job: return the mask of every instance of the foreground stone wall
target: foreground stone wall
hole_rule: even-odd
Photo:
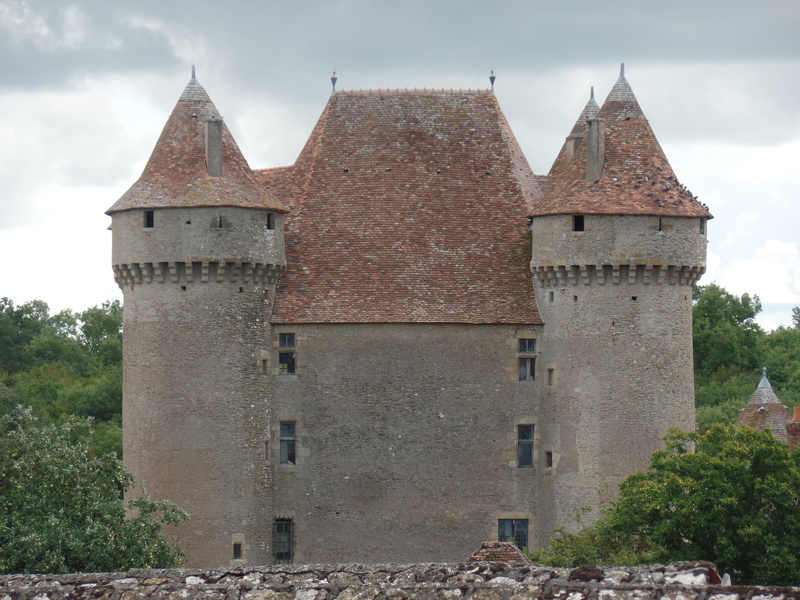
[[[613,568],[582,567],[572,570],[533,565],[479,562],[458,564],[376,565],[299,565],[211,570],[135,570],[124,573],[68,575],[20,575],[0,576],[0,600],[189,600],[521,600],[526,599],[565,600],[800,600],[800,588],[713,586],[718,577],[709,563],[677,563],[664,566]]]

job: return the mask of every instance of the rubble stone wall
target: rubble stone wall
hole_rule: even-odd
[[[61,575],[0,575],[0,600],[283,600],[689,600],[800,600],[800,588],[722,586],[711,584],[719,579],[710,563],[676,563],[668,565],[625,568],[581,567],[573,570],[521,564],[476,562],[459,564],[371,565],[280,565],[264,567],[209,570],[134,570],[124,573]]]

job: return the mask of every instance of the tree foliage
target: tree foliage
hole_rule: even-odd
[[[42,572],[46,573],[119,571],[134,568],[166,568],[176,566],[183,558],[182,551],[168,542],[161,532],[164,524],[177,524],[186,518],[186,514],[170,501],[152,501],[143,496],[126,502],[122,498],[122,492],[134,486],[131,477],[114,455],[90,452],[85,442],[80,441],[80,430],[90,426],[90,422],[72,420],[59,425],[39,425],[29,409],[18,409],[0,418],[0,573]]]
[[[790,407],[800,405],[800,327],[782,327],[766,333],[756,324],[755,318],[762,308],[758,297],[744,294],[740,298],[713,284],[695,289],[693,312],[693,331],[695,370],[695,395],[698,428],[703,432],[717,422],[733,424],[760,380],[762,367],[766,366],[770,382],[783,403]],[[800,307],[795,307],[794,313],[800,314]]]
[[[735,428],[716,425],[703,434],[674,431],[666,437],[666,449],[653,454],[649,467],[645,472],[632,474],[621,483],[619,498],[596,524],[580,533],[562,535],[537,558],[548,558],[547,552],[561,560],[567,560],[573,548],[580,548],[582,560],[596,555],[603,563],[605,558],[628,555],[632,562],[711,560],[741,584],[788,585],[800,583],[800,451],[790,451],[787,444],[764,432],[745,427]]]
[[[6,297],[0,300],[0,414],[9,413],[16,405],[27,405],[44,422],[59,423],[69,416],[92,417],[103,424],[103,438],[89,443],[121,455],[121,442],[112,447],[109,442],[120,439],[122,388],[122,307],[118,301],[107,302],[78,313],[67,309],[51,316],[48,305],[40,300],[29,301],[17,306]],[[95,437],[102,428],[94,428],[91,435]]]

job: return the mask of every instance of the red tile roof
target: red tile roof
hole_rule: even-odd
[[[285,221],[287,269],[279,281],[272,322],[283,323],[338,322],[431,322],[540,324],[529,267],[531,244],[527,216],[542,193],[494,97],[486,92],[411,91],[335,92],[293,168],[258,172],[259,179],[275,191],[290,209]]]
[[[525,563],[530,564],[531,562],[512,542],[497,542],[482,542],[481,547],[468,561],[487,562]]]
[[[567,160],[567,146],[565,142],[544,184],[547,193],[532,213],[533,216],[553,214],[594,214],[639,215],[712,218],[711,214],[678,180],[625,78],[622,74],[598,112],[587,105],[573,129],[573,134],[584,134],[586,118],[596,112],[595,118],[601,119],[605,134],[605,161],[600,180],[595,183],[586,183],[586,140],[571,160]]]
[[[218,111],[204,89],[193,77],[181,96],[168,120],[139,180],[108,210],[108,214],[129,209],[192,206],[234,206],[286,210],[281,203],[258,183],[227,127],[223,124],[223,177],[213,178],[207,174],[205,155],[205,122],[211,118],[220,118]]]

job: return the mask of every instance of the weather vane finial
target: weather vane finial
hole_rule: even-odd
[[[336,75],[336,71],[335,67],[334,67],[331,78],[330,78],[332,85],[332,92],[333,94],[336,90],[335,86],[338,79]]]
[[[493,93],[494,89],[494,85],[496,78],[496,77],[492,68],[490,71],[490,77],[489,77],[491,86],[491,90]]]
[[[191,74],[191,83],[196,83],[195,65],[192,65]]]

